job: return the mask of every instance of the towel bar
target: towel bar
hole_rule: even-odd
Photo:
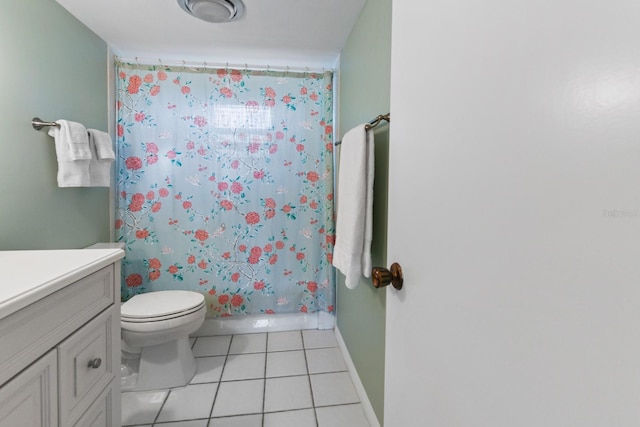
[[[377,117],[370,121],[365,125],[365,129],[368,130],[375,128],[378,125],[383,121],[390,122],[390,113],[388,113],[384,115],[378,115]],[[340,145],[342,141],[338,141],[333,145],[337,146]]]
[[[51,127],[51,126],[55,127],[59,126],[57,123],[53,122],[47,122],[35,116],[32,120],[32,127],[36,130],[40,130],[45,127]]]

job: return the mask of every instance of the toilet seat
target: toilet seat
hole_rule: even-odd
[[[121,305],[121,321],[134,323],[164,321],[185,316],[198,311],[205,305],[204,295],[195,292],[174,290],[170,291],[159,291],[136,295],[126,302]]]

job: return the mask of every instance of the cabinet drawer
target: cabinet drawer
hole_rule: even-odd
[[[118,331],[119,316],[114,308],[109,308],[76,332],[58,346],[58,364],[60,393],[60,419],[62,425],[72,425],[75,420],[79,418],[112,380],[119,365],[119,359],[114,361],[114,340],[120,340],[119,336],[114,336],[114,331]]]
[[[0,321],[0,385],[24,368],[103,310],[114,303],[114,266],[110,265],[8,316]]]
[[[119,379],[114,379],[111,385],[101,393],[97,399],[72,427],[113,427],[120,426],[119,395],[115,382]]]

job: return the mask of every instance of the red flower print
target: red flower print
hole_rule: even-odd
[[[266,101],[265,99],[265,105],[269,107],[274,107],[275,105],[275,100],[271,99],[267,99]]]
[[[296,259],[299,261],[303,260],[305,258],[305,254],[301,252],[298,252],[296,255]]]
[[[188,264],[194,264],[196,260],[196,257],[193,255],[189,255],[187,260]]]
[[[272,252],[273,248],[272,244],[271,243],[264,245],[264,252],[267,253]]]
[[[153,200],[155,197],[155,193],[153,191],[149,191],[146,196],[147,200]]]
[[[237,294],[236,294],[232,297],[231,301],[231,305],[235,307],[237,307],[241,306],[244,301],[243,297],[241,295]]]
[[[189,201],[184,201],[183,204],[182,203],[184,209],[187,210],[185,209],[190,209],[192,207],[192,203]]]
[[[155,164],[158,160],[158,159],[157,155],[153,154],[151,154],[146,157],[146,163],[149,165]]]
[[[169,191],[165,188],[163,188],[159,190],[159,195],[162,197],[167,197],[169,195]]]
[[[316,292],[318,287],[316,282],[311,281],[307,283],[307,289],[311,292],[313,293]]]
[[[266,97],[270,98],[274,98],[276,97],[276,93],[274,89],[270,87],[266,87],[264,90],[265,94]]]
[[[152,270],[154,271],[150,271],[148,275],[150,281],[154,281],[158,279],[161,275],[161,272],[157,270]]]
[[[234,206],[233,203],[228,200],[224,200],[220,202],[221,207],[228,211],[232,209],[233,209]]]
[[[166,156],[170,159],[174,159],[176,156],[176,155],[175,151],[171,150],[167,152]]]
[[[143,278],[140,274],[136,273],[133,273],[128,276],[125,280],[127,287],[131,288],[139,286],[143,283]]]
[[[264,289],[265,285],[264,281],[257,281],[259,282],[254,282],[254,289],[256,290],[260,290]]]
[[[279,147],[275,144],[274,144],[269,147],[269,153],[271,154],[275,154],[277,152],[278,148]]]
[[[172,274],[176,274],[179,270],[179,267],[175,265],[171,265],[168,269],[168,272]]]
[[[276,244],[276,248],[279,249],[283,249],[284,247],[285,246],[283,241],[277,241]]]
[[[150,90],[150,94],[151,96],[155,96],[159,94],[160,90],[160,86],[156,85],[154,85]]]
[[[130,170],[137,170],[142,168],[142,161],[139,157],[131,156],[132,157],[128,157],[125,161],[125,166]]]
[[[255,264],[259,263],[260,258],[253,255],[249,256],[248,261],[249,264]]]
[[[207,125],[208,122],[206,118],[202,116],[196,116],[194,119],[194,123],[199,127],[203,127]]]
[[[333,152],[333,144],[331,143],[327,143],[325,146],[326,150],[329,152]]]
[[[270,309],[266,309],[268,310],[265,310],[265,314],[275,314],[274,310]]]
[[[333,133],[333,129],[332,125],[328,125],[326,126],[325,127],[325,134],[329,135]]]
[[[198,267],[204,270],[205,269],[207,268],[207,263],[203,260],[202,260],[198,263]]]
[[[318,97],[317,93],[313,92],[309,97],[311,100],[316,101],[317,101]]]
[[[273,209],[267,209],[265,212],[265,217],[266,219],[270,219],[274,217],[276,213],[277,212]]]
[[[195,143],[193,141],[189,141],[186,146],[187,149],[191,150],[195,148]]]
[[[150,142],[145,144],[145,149],[147,153],[151,153],[156,154],[160,151],[159,150],[157,146],[154,142]]]
[[[328,307],[327,305],[327,311],[331,313],[332,312],[334,311],[334,307],[333,305],[329,305]]]
[[[318,207],[318,203],[314,200],[310,202],[309,206],[313,209],[317,209]]]
[[[301,310],[300,308],[300,312],[307,313],[308,311],[307,307],[306,305],[302,305]]]
[[[119,219],[115,221],[115,225],[114,225],[116,229],[120,229],[123,226],[124,222],[122,219]]]
[[[209,235],[209,233],[205,230],[200,229],[196,231],[195,234],[196,239],[201,241],[202,242],[203,242],[208,239]]]
[[[304,195],[300,197],[300,203],[303,204],[307,202],[307,197],[308,196]]]
[[[217,72],[217,76],[221,79],[225,78],[227,74],[227,73],[226,69],[218,69]]]
[[[260,222],[260,217],[258,213],[256,212],[250,212],[246,214],[245,219],[247,223],[247,224],[252,225],[256,224]]]
[[[223,252],[222,258],[225,259],[225,260],[230,258],[230,252],[225,252],[224,254]]]
[[[253,154],[257,153],[258,152],[260,148],[260,144],[256,142],[252,142],[248,147],[248,151]]]
[[[289,104],[291,101],[291,97],[288,95],[286,95],[282,98],[282,102],[286,104]]]
[[[223,191],[227,190],[228,186],[229,185],[225,182],[219,182],[218,185],[218,189],[219,191]]]
[[[149,268],[152,269],[159,269],[161,268],[161,264],[158,258],[152,258],[148,260],[149,266]]]
[[[238,169],[239,165],[239,161],[237,160],[235,160],[231,162],[231,167],[234,169]]]
[[[124,127],[120,124],[118,124],[117,127],[117,135],[118,137],[122,137],[124,134]]]
[[[276,207],[276,203],[274,199],[270,198],[266,198],[268,199],[265,199],[265,206],[268,208],[274,208]]]
[[[239,245],[238,249],[240,250],[238,251],[245,252],[247,247],[245,246],[247,245],[242,244],[240,245]]]
[[[326,257],[329,264],[332,264],[333,256],[333,254],[331,253],[327,253]]]
[[[298,144],[296,145],[296,149],[299,153],[300,152],[304,151],[304,147],[305,148],[303,144]]]
[[[146,117],[144,113],[142,112],[137,112],[134,116],[135,121],[140,122],[142,122],[145,118]]]
[[[292,207],[288,204],[284,206],[283,205],[282,211],[286,213],[290,213],[292,209]]]
[[[300,90],[300,94],[302,95],[306,95],[308,91],[306,87],[302,87]]]
[[[309,171],[307,174],[307,180],[313,183],[317,182],[319,180],[319,176],[317,172],[313,171]]]
[[[184,94],[189,94],[191,90],[188,86],[184,85],[186,86],[182,86],[181,91]]]
[[[335,236],[333,235],[327,234],[325,238],[326,238],[326,243],[330,245],[334,245],[335,243]]]
[[[243,191],[243,187],[240,183],[236,181],[237,182],[233,182],[231,186],[231,191],[235,194],[239,194]]]
[[[260,257],[262,254],[262,248],[258,246],[253,246],[250,252],[253,255]]]
[[[235,82],[238,82],[242,80],[242,76],[239,70],[232,70],[231,73],[231,80]]]
[[[232,96],[232,92],[230,88],[226,87],[222,87],[220,90],[220,92],[223,96],[227,98],[231,98]]]
[[[232,274],[231,279],[234,283],[238,282],[240,277],[240,273],[237,272]]]
[[[148,230],[144,229],[140,230],[136,230],[136,238],[140,239],[144,239],[148,237],[149,235],[149,234]]]
[[[139,77],[141,76],[134,75],[129,78],[129,84],[127,90],[129,94],[136,94],[139,92],[139,88],[143,80]]]
[[[157,75],[158,80],[162,80],[163,81],[167,79],[167,74],[163,71],[159,71],[158,70]]]
[[[146,74],[144,78],[144,82],[149,83],[153,82],[154,78],[155,77],[151,74],[149,73],[147,74]]]
[[[125,79],[126,77],[126,73],[124,71],[120,71],[119,76],[120,79]]]
[[[216,290],[215,289],[211,289],[207,292],[211,295],[215,295],[216,294]]]
[[[278,255],[276,254],[274,254],[270,256],[269,260],[269,264],[273,265],[277,263],[278,257]]]
[[[229,300],[229,296],[223,294],[218,297],[218,303],[222,305],[227,304]]]
[[[284,132],[280,131],[277,131],[276,134],[276,138],[277,140],[281,140],[284,139],[285,135]]]

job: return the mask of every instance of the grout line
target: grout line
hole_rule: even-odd
[[[266,386],[267,378],[266,373],[267,375],[268,353],[268,349],[269,335],[268,333],[266,334],[265,351],[264,367],[263,384],[263,391],[262,414],[262,424],[261,422],[262,427],[264,427],[264,417],[266,401]]]
[[[300,331],[302,342],[303,343],[305,363],[307,372],[307,379],[309,383],[310,392],[314,415],[316,426],[317,427],[319,427],[317,414],[315,405],[315,401],[312,384],[311,381],[311,376],[309,372],[309,366],[307,356],[307,351],[304,340],[304,336],[301,331]]]
[[[165,405],[171,393],[171,389],[167,389],[167,394],[165,398],[152,423],[154,426],[157,421],[161,412]]]

